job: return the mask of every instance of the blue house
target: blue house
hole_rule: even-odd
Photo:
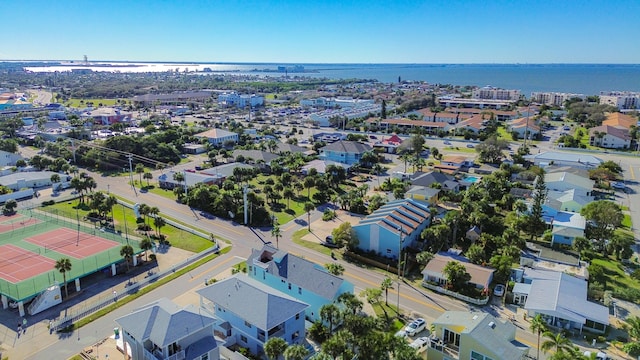
[[[203,359],[216,360],[220,358],[218,345],[213,332],[213,327],[215,320],[212,316],[201,313],[193,304],[183,309],[168,299],[163,298],[115,320],[120,327],[123,338],[123,349],[126,354],[130,348],[133,360],[141,359]]]
[[[350,165],[360,162],[362,156],[365,152],[369,152],[373,150],[373,148],[367,144],[354,141],[342,141],[342,140],[327,145],[319,149],[320,153],[319,155],[320,159],[333,161]]]
[[[226,340],[225,346],[230,346],[235,344],[248,349],[253,355],[262,356],[264,343],[273,337],[279,337],[285,340],[289,345],[296,344],[302,344],[305,338],[305,320],[304,315],[308,305],[242,274],[237,274],[229,278],[215,283],[197,291],[200,296],[200,305],[203,310],[211,314],[219,320],[214,329],[216,335]]]
[[[314,263],[270,246],[266,244],[261,250],[254,249],[247,261],[248,276],[268,286],[309,305],[306,311],[306,318],[312,321],[320,320],[320,308],[324,305],[335,302],[342,293],[348,292],[353,293],[355,287],[351,283],[337,276],[328,273],[325,268]]]
[[[411,199],[403,199],[390,202],[386,204],[363,219],[356,225],[353,228],[359,241],[358,248],[364,251],[373,251],[380,255],[397,259],[399,254],[399,247],[405,248],[413,245],[423,230],[430,225],[431,219],[427,204]]]
[[[545,222],[551,227],[552,233],[551,245],[556,244],[572,245],[576,237],[584,237],[584,233],[586,226],[586,219],[578,213],[559,211],[546,204],[542,206],[543,213],[542,216]]]

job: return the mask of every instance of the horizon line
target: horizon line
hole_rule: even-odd
[[[93,63],[147,63],[158,64],[162,63],[171,64],[200,64],[204,65],[208,64],[269,65],[283,64],[284,65],[631,65],[635,66],[640,65],[640,63],[627,63],[623,62],[613,63],[589,62],[423,62],[425,63],[417,62],[271,62],[273,61],[266,62],[258,61],[254,62],[238,61],[173,61],[151,60],[106,60],[99,59],[90,61],[85,65],[89,66]],[[54,59],[0,59],[0,62],[72,62],[78,65],[83,65],[84,60]]]

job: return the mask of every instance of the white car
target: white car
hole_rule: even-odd
[[[416,339],[409,345],[409,346],[419,351],[425,347],[429,344],[429,338],[427,337],[420,337]]]
[[[505,289],[504,285],[500,284],[499,284],[495,286],[494,291],[494,296],[501,297],[504,295]]]
[[[626,185],[622,182],[614,182],[610,185],[614,188],[617,189],[625,189],[626,187]]]
[[[404,331],[405,331],[408,336],[414,336],[422,331],[426,328],[426,321],[422,318],[418,318],[405,327]]]

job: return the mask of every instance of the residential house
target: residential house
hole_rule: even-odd
[[[590,145],[595,146],[612,149],[627,149],[631,147],[631,136],[628,129],[623,127],[607,125],[603,125],[601,126],[594,127],[589,130],[590,140]]]
[[[193,305],[181,308],[166,297],[135,310],[128,314],[115,320],[121,330],[123,338],[123,351],[128,352],[127,348],[130,348],[131,360],[163,359],[182,359],[215,360],[220,359],[218,345],[213,333],[213,326],[216,321],[214,317],[201,312]]]
[[[185,181],[177,181],[174,177],[177,172],[172,170],[168,172],[159,175],[157,179],[159,184],[159,187],[163,189],[173,189],[177,187],[185,187],[187,188],[201,183],[211,185],[217,183],[221,183],[223,180],[216,176],[203,173],[198,173],[191,171],[186,171],[182,172]]]
[[[400,137],[395,134],[394,133],[391,137],[385,138],[381,141],[375,142],[373,145],[374,150],[378,150],[382,152],[389,153],[396,153],[397,149],[402,145],[403,141]]]
[[[604,333],[609,323],[609,309],[602,305],[588,301],[588,286],[587,281],[570,275],[564,272],[527,268],[523,268],[516,271],[516,283],[513,289],[514,298],[520,305],[524,304],[524,309],[528,311],[528,315],[533,317],[540,313],[548,325],[560,329],[569,330],[578,329],[581,333],[583,329],[598,333]]]
[[[474,167],[474,159],[466,156],[456,155],[445,155],[441,160],[441,165],[451,166],[459,168],[466,167]]]
[[[237,274],[226,279],[214,283],[197,291],[200,298],[200,305],[202,309],[215,317],[218,321],[213,329],[217,336],[225,339],[225,346],[238,345],[248,349],[251,353],[257,356],[264,354],[264,345],[270,338],[277,337],[281,338],[290,345],[303,343],[305,336],[305,313],[308,305],[243,274]]]
[[[336,166],[342,167],[346,170],[349,170],[351,166],[343,163],[327,160],[323,160],[315,159],[302,166],[300,170],[303,175],[308,174],[311,169],[315,169],[318,174],[326,174],[326,168],[331,165]]]
[[[338,276],[328,273],[325,268],[317,264],[268,245],[264,245],[261,249],[253,249],[251,254],[246,263],[249,277],[309,305],[305,312],[306,318],[312,322],[320,320],[320,309],[324,305],[336,302],[339,296],[344,293],[353,293],[354,285]]]
[[[590,196],[593,190],[595,183],[592,179],[586,178],[567,172],[555,172],[551,173],[546,173],[545,176],[544,181],[548,190],[553,191],[559,191],[561,192],[569,190],[574,190],[574,195],[585,196]]]
[[[415,172],[411,179],[411,184],[416,186],[433,187],[434,183],[440,184],[440,189],[449,191],[458,192],[460,189],[460,183],[454,178],[456,177],[437,171],[432,171],[427,173],[421,172]]]
[[[423,276],[423,282],[435,283],[439,285],[444,285],[448,282],[444,273],[444,269],[447,264],[452,261],[462,264],[471,277],[469,283],[480,289],[488,289],[492,281],[493,281],[494,269],[474,264],[464,257],[452,252],[441,252],[434,255],[434,257],[425,267],[422,272]]]
[[[372,151],[372,147],[366,144],[354,141],[348,141],[342,140],[327,145],[321,148],[320,149],[320,159],[333,161],[351,165],[361,162],[362,155],[366,152]]]
[[[431,216],[427,204],[410,199],[402,199],[390,202],[386,204],[361,220],[353,229],[359,241],[358,248],[364,251],[371,251],[382,256],[398,259],[399,254],[399,250],[414,245],[423,230],[428,227],[431,221]]]
[[[605,126],[609,126],[620,127],[629,130],[633,126],[638,126],[638,122],[637,117],[630,115],[629,115],[616,112],[612,113],[608,113],[606,119],[601,124]]]
[[[465,234],[465,238],[473,243],[480,239],[480,237],[482,233],[481,229],[477,226],[473,225]]]
[[[236,133],[220,129],[212,129],[193,135],[197,138],[203,138],[208,140],[210,144],[217,146],[223,146],[225,142],[229,141],[235,143],[237,143],[239,139],[239,135]]]
[[[508,126],[508,131],[512,133],[517,133],[519,139],[525,138],[525,133],[527,134],[526,137],[527,139],[531,139],[541,134],[541,128],[536,124],[535,120],[531,119],[525,117],[509,121]]]
[[[270,166],[271,162],[280,157],[279,155],[269,152],[257,150],[234,150],[232,154],[233,158],[237,160],[241,156],[245,160],[241,162],[252,163],[263,163],[268,166]]]
[[[578,213],[561,211],[555,209],[546,204],[542,204],[542,216],[544,221],[551,227],[552,237],[551,244],[559,244],[572,245],[576,237],[584,237],[584,233],[586,226],[586,219]]]
[[[603,163],[603,160],[595,156],[577,153],[566,153],[554,152],[548,151],[550,152],[542,152],[537,154],[527,155],[524,156],[525,159],[531,162],[536,166],[545,167],[552,165],[561,166],[569,166],[575,168],[589,169],[596,168]]]
[[[481,114],[477,114],[456,124],[454,127],[456,133],[464,133],[465,131],[469,131],[477,135],[481,131],[485,129],[485,125],[488,120],[485,120]]]
[[[437,188],[414,185],[405,193],[405,198],[425,202],[432,205],[436,204],[438,200],[438,196],[441,190]]]
[[[579,213],[582,208],[594,200],[593,196],[580,195],[576,193],[576,188],[564,191],[547,191],[546,204],[550,207],[559,211],[572,212]]]
[[[432,360],[459,359],[488,360],[521,360],[528,359],[529,347],[516,340],[516,326],[510,322],[500,320],[485,312],[446,311],[433,322],[434,330],[430,337],[429,346],[427,350],[427,359]]]
[[[8,152],[3,150],[0,150],[0,167],[11,166],[15,166],[17,161],[24,158],[20,155],[20,154]]]
[[[242,168],[253,169],[256,167],[252,165],[236,162],[226,164],[222,164],[214,167],[201,170],[199,173],[204,175],[208,175],[212,176],[216,178],[216,182],[220,183],[233,175],[234,169],[238,167]]]

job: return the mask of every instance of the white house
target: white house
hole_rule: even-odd
[[[195,137],[200,138],[205,138],[212,144],[217,146],[221,146],[227,141],[231,141],[237,143],[239,139],[239,135],[236,133],[220,129],[211,129],[195,135]]]
[[[544,179],[547,189],[551,191],[558,191],[562,192],[570,190],[575,190],[575,195],[586,196],[590,196],[595,184],[593,180],[567,172],[546,173]]]

